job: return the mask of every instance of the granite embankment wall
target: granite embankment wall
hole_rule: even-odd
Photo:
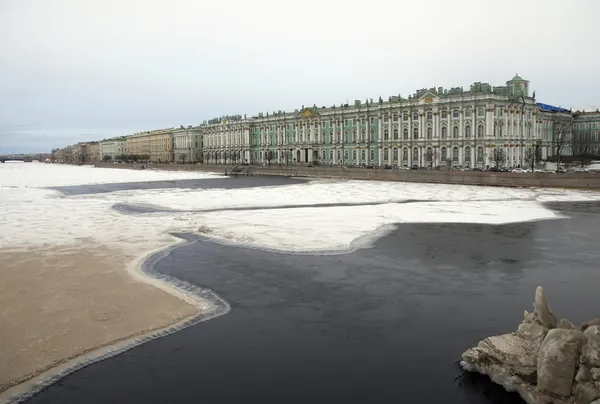
[[[388,170],[384,169],[348,168],[331,167],[275,166],[270,167],[254,166],[244,166],[244,170],[249,167],[250,173],[257,175],[275,175],[369,180],[435,183],[494,186],[521,187],[548,187],[589,189],[600,190],[600,173],[531,173],[527,174],[466,171]],[[146,166],[150,169],[189,171],[198,171],[222,173],[231,171],[232,165],[211,165],[154,164]],[[120,169],[134,169],[133,164],[97,164],[96,167],[102,167]],[[141,168],[141,164],[135,164],[136,169]]]

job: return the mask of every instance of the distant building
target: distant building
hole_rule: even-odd
[[[101,162],[101,149],[100,142],[95,141],[93,142],[86,143],[86,147],[84,159],[84,163],[89,164],[96,164]]]
[[[101,161],[106,162],[110,162],[122,160],[126,160],[129,153],[127,146],[127,141],[125,136],[121,137],[113,138],[103,140],[100,144],[100,157]]]
[[[127,137],[126,142],[131,160],[138,161],[150,161],[156,163],[168,163],[173,162],[174,158],[173,137],[173,128],[141,132]]]
[[[203,162],[202,143],[202,132],[199,128],[195,128],[191,127],[178,129],[173,132],[174,140],[174,161],[178,163],[194,163]]]

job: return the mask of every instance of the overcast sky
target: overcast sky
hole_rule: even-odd
[[[293,110],[304,105],[330,105],[353,100],[412,94],[417,88],[465,86],[479,80],[500,86],[517,74],[530,81],[539,102],[577,109],[600,106],[599,57],[597,41],[600,37],[600,0],[507,0],[491,2],[479,0],[363,0],[276,1],[264,0],[0,0],[0,153],[42,151],[80,141],[95,140],[142,130],[193,124],[225,114],[251,114],[281,109]]]

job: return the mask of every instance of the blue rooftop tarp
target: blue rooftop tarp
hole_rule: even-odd
[[[568,112],[568,110],[564,108],[556,107],[548,104],[538,103],[537,104],[541,110],[551,112]]]

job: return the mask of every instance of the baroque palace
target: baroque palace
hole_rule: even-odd
[[[125,137],[123,149],[136,160],[217,164],[247,163],[252,164],[316,164],[353,166],[376,165],[435,167],[442,166],[484,167],[493,165],[493,150],[503,149],[506,167],[526,166],[527,155],[536,152],[543,160],[555,155],[557,143],[562,143],[561,155],[566,156],[573,152],[572,144],[563,140],[574,138],[590,140],[585,153],[597,156],[599,152],[600,111],[575,112],[535,102],[535,93],[530,95],[529,82],[516,75],[503,86],[492,86],[487,83],[474,83],[467,92],[462,87],[421,89],[406,98],[399,95],[383,99],[326,107],[304,107],[293,112],[262,113],[249,118],[239,115],[213,119],[195,127],[164,129],[138,133]],[[113,156],[109,159],[125,160],[125,155]],[[107,161],[103,153],[100,158]]]

